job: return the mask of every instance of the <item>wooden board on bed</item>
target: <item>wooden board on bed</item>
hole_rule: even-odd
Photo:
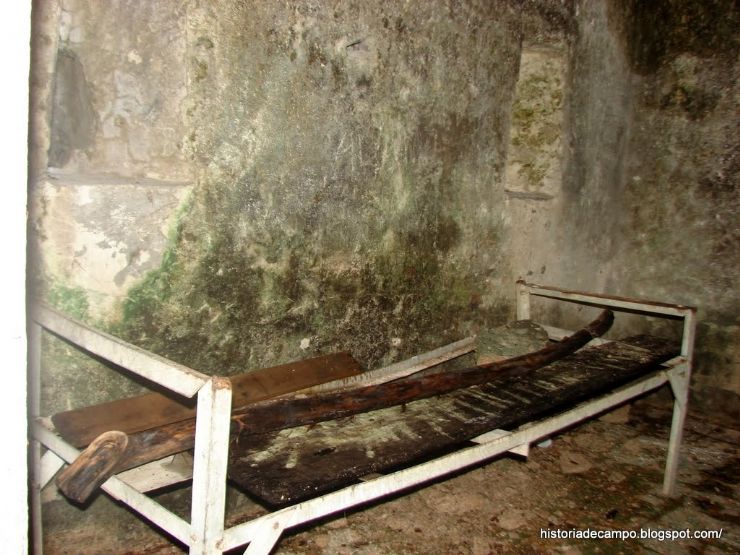
[[[327,422],[258,435],[233,436],[230,448],[229,477],[247,492],[274,506],[297,502],[348,485],[369,474],[382,472],[425,459],[460,445],[481,434],[496,428],[508,429],[570,408],[575,404],[611,390],[655,370],[659,364],[677,355],[677,347],[663,340],[644,336],[638,336],[627,340],[584,349],[550,365],[514,378],[507,378],[432,398]]]
[[[59,413],[51,417],[54,425],[63,438],[78,447],[85,446],[102,433],[112,430],[133,433],[151,429],[195,417],[195,399],[179,399],[156,393],[152,393]],[[335,380],[360,374],[363,370],[359,363],[347,352],[340,352],[253,371],[230,378],[233,388],[232,407],[237,408],[255,402]]]

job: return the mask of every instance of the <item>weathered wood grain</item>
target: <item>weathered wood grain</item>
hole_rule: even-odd
[[[249,404],[232,412],[231,433],[240,436],[247,434],[261,434],[270,431],[316,423],[441,395],[455,390],[485,383],[494,377],[510,379],[534,369],[544,366],[575,351],[590,341],[606,332],[613,322],[613,314],[606,309],[589,325],[557,343],[551,344],[535,352],[501,361],[487,363],[461,371],[450,371],[421,376],[409,377],[393,382],[313,395],[309,397],[285,397]],[[189,418],[127,435],[126,448],[117,454],[117,461],[105,460],[108,476],[194,447],[196,419]],[[87,473],[85,468],[79,465],[75,469],[75,480],[82,480]],[[92,461],[93,448],[88,448],[79,459]],[[102,476],[98,473],[93,475],[100,484]]]
[[[547,366],[516,375],[500,375],[490,382],[424,400],[313,425],[260,434],[245,433],[233,435],[230,450],[229,475],[232,481],[249,493],[274,506],[297,502],[352,483],[366,475],[391,469],[429,458],[463,444],[474,437],[496,428],[511,429],[521,424],[561,412],[583,401],[616,388],[655,370],[661,363],[675,356],[679,346],[655,338],[640,336],[627,340],[584,349]]]
[[[263,401],[235,411],[232,418],[240,433],[258,433],[320,422],[393,406],[443,394],[462,388],[481,384],[502,375],[515,376],[546,365],[574,352],[596,337],[603,335],[610,327],[613,321],[613,312],[605,310],[591,324],[556,343],[552,343],[537,351],[501,361],[493,361],[460,371],[441,372],[422,376],[414,376],[388,383],[314,395],[304,398],[283,398]]]
[[[77,447],[83,447],[108,430],[117,430],[131,434],[186,420],[192,420],[195,416],[195,399],[175,398],[156,393],[152,393],[59,413],[51,417],[56,429],[65,439]],[[340,352],[254,371],[231,377],[233,395],[232,406],[238,408],[258,401],[338,379],[361,374],[363,369],[349,352]]]
[[[108,431],[96,438],[80,456],[71,464],[61,471],[56,480],[56,484],[66,497],[78,503],[86,502],[90,495],[112,475],[120,457],[127,447],[128,439],[125,433],[118,431]]]

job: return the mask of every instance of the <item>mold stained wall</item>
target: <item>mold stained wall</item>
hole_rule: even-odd
[[[513,288],[505,255],[501,185],[511,99],[519,63],[521,38],[518,14],[507,2],[303,2],[295,3],[191,3],[188,10],[188,59],[190,80],[189,143],[197,169],[196,188],[163,269],[131,292],[124,308],[124,330],[132,340],[205,371],[230,373],[332,350],[348,349],[367,367],[461,338],[482,326],[509,318]]]
[[[630,2],[615,6],[613,18],[623,18],[621,37],[632,77],[632,115],[621,182],[623,189],[623,243],[620,255],[621,271],[615,275],[616,281],[627,283],[638,294],[649,293],[698,306],[697,369],[694,379],[695,389],[704,391],[706,400],[720,400],[708,406],[738,414],[737,398],[724,393],[740,393],[740,289],[738,283],[740,264],[740,130],[738,77],[740,73],[740,13],[736,2],[726,0],[677,2],[661,1],[648,3]]]
[[[93,117],[66,128],[81,137],[48,151],[77,179],[59,205],[41,203],[48,222],[74,212],[85,233],[102,227],[99,207],[128,207],[96,241],[41,246],[46,258],[76,262],[50,274],[72,280],[49,294],[70,307],[101,306],[100,295],[115,299],[106,325],[128,339],[204,371],[230,373],[337,349],[349,349],[369,367],[464,336],[512,317],[512,281],[517,277],[567,287],[698,305],[700,310],[696,387],[720,395],[740,391],[737,363],[737,60],[736,11],[730,1],[692,2],[541,1],[537,2],[298,2],[290,4],[174,2],[156,7],[121,0],[103,11],[96,2],[65,0],[46,24],[49,44],[69,75],[85,75],[87,93],[75,95],[78,111],[91,106]],[[79,280],[85,263],[109,259],[119,261],[107,267],[116,291],[100,291]],[[104,386],[96,381],[71,404],[95,402]],[[118,178],[82,194],[101,173]],[[584,314],[560,313],[566,324],[579,325]],[[152,186],[125,192],[145,180]],[[43,237],[65,237],[52,228]]]
[[[554,195],[552,200],[519,200],[544,213],[522,231],[531,234],[546,225],[553,233],[541,233],[539,245],[529,245],[530,252],[523,265],[513,253],[515,272],[569,287],[699,306],[696,369],[693,384],[698,401],[710,401],[735,414],[740,386],[737,270],[740,266],[740,243],[738,173],[738,10],[732,1],[575,2],[563,107],[562,181],[549,185],[544,178],[542,189]],[[654,321],[638,319],[628,322],[631,333],[651,330],[669,334],[673,330]],[[583,318],[577,312],[558,315],[574,324]]]
[[[522,25],[520,11],[509,2],[299,2],[293,3],[84,1],[43,2],[41,59],[54,79],[47,93],[46,118],[36,122],[35,143],[51,145],[36,188],[32,221],[38,242],[37,281],[45,298],[75,316],[85,318],[147,348],[204,371],[226,374],[347,348],[368,368],[455,340],[512,317],[513,284],[507,259],[502,183],[511,102],[520,60]],[[121,396],[132,391],[77,357],[61,371],[57,360],[70,349],[54,343],[46,351],[46,408],[53,411]]]

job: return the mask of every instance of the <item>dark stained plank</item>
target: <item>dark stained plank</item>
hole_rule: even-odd
[[[437,372],[429,375],[413,376],[381,384],[365,386],[360,385],[352,389],[324,392],[300,398],[286,397],[266,400],[232,412],[232,420],[242,434],[247,432],[258,433],[311,424],[384,408],[448,393],[459,389],[482,384],[502,376],[514,377],[544,366],[575,352],[593,339],[601,336],[611,327],[614,317],[611,311],[605,310],[591,323],[556,343],[550,343],[535,351],[503,360],[488,361],[469,369]]]
[[[126,434],[118,431],[108,431],[96,438],[84,452],[58,475],[56,483],[60,490],[70,499],[78,503],[86,502],[90,495],[111,476],[115,468],[117,460],[126,448],[128,440]]]
[[[319,422],[399,404],[444,393],[485,382],[502,374],[512,377],[545,365],[575,351],[608,330],[613,320],[613,315],[608,309],[587,326],[555,344],[549,344],[535,352],[462,370],[443,371],[429,375],[408,377],[396,381],[367,386],[359,385],[350,389],[317,393],[313,395],[285,397],[257,402],[231,410],[231,434],[262,433]],[[195,417],[128,434],[128,448],[120,455],[115,473],[193,448],[196,428]]]
[[[409,464],[463,444],[471,438],[496,428],[508,429],[567,409],[580,402],[611,390],[655,370],[659,364],[676,355],[679,348],[663,340],[640,336],[620,342],[584,349],[550,365],[515,376],[503,376],[488,383],[393,407],[312,425],[261,434],[245,433],[232,435],[228,477],[247,492],[274,506],[297,502],[355,482],[359,477]]]
[[[77,447],[83,447],[108,430],[116,430],[131,434],[195,418],[194,399],[180,400],[156,393],[152,393],[55,414],[51,419],[62,437]],[[266,399],[338,379],[360,374],[363,370],[359,363],[347,352],[340,352],[254,371],[231,377],[233,390],[232,407],[238,408]]]

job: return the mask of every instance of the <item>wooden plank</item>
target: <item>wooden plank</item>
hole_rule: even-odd
[[[554,363],[518,376],[504,376],[486,384],[407,404],[319,424],[256,435],[246,433],[233,436],[230,452],[229,477],[248,493],[274,506],[301,501],[352,483],[371,473],[382,472],[434,456],[465,443],[481,434],[496,428],[511,429],[527,422],[561,412],[582,401],[618,387],[655,370],[657,365],[673,356],[677,349],[665,341],[636,339],[636,345],[618,342],[587,348]]]
[[[84,503],[95,490],[110,477],[118,459],[127,446],[128,438],[126,434],[118,431],[108,431],[96,438],[84,452],[71,464],[60,473],[56,481],[57,485],[66,497],[78,503]]]
[[[105,431],[116,430],[131,434],[190,419],[195,418],[194,399],[183,400],[157,393],[153,393],[59,413],[52,417],[53,424],[63,438],[77,447],[84,447]],[[340,352],[254,371],[231,377],[233,396],[232,406],[237,408],[259,401],[338,379],[360,374],[363,367],[347,352]]]
[[[445,394],[458,389],[486,383],[500,374],[512,377],[549,364],[574,352],[593,339],[607,332],[613,321],[613,313],[606,309],[593,322],[558,343],[552,343],[534,352],[500,361],[491,361],[465,370],[442,372],[416,377],[412,377],[388,383],[320,394],[304,398],[286,398],[268,400],[248,406],[235,412],[232,418],[242,434],[247,431],[258,433],[320,422]]]
[[[301,393],[313,393],[332,390],[337,391],[361,386],[376,385],[399,379],[425,370],[466,354],[475,350],[475,338],[469,337],[450,344],[379,369],[367,371],[361,374],[315,386],[301,391]]]
[[[231,416],[231,426],[233,434],[260,433],[324,421],[443,394],[461,388],[483,383],[492,379],[500,372],[512,377],[532,369],[543,366],[576,350],[609,328],[613,320],[612,312],[605,311],[590,324],[557,344],[551,344],[533,353],[497,362],[492,362],[464,370],[442,372],[425,376],[408,378],[394,382],[362,387],[336,392],[320,393],[310,397],[285,397],[263,401],[235,409]],[[114,471],[119,472],[192,448],[194,444],[195,419],[187,419],[129,435],[128,445]]]
[[[189,523],[146,495],[138,491],[115,476],[113,476],[100,487],[115,499],[120,501],[156,525],[163,529],[187,546],[191,540],[191,528]],[[31,428],[34,437],[68,463],[72,463],[80,454],[79,451],[61,439],[44,417],[32,421]]]

